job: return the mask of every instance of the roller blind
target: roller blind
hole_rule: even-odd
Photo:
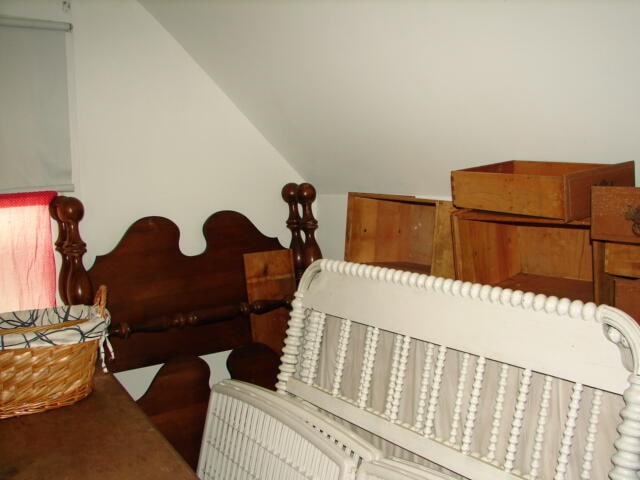
[[[0,192],[13,192],[43,190],[68,191],[72,189],[68,90],[67,79],[66,36],[72,27],[67,23],[20,19],[0,16]]]

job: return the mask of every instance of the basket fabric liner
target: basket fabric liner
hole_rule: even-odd
[[[82,305],[73,305],[71,306],[62,306],[43,309],[29,310],[0,313],[0,334],[0,350],[42,347],[49,347],[57,345],[71,345],[96,340],[98,341],[103,369],[105,369],[104,348],[106,344],[111,356],[113,356],[107,337],[107,330],[110,323],[110,316],[107,310],[102,309],[98,306]],[[7,330],[35,327],[49,326],[53,328],[49,330],[28,331],[17,333],[7,333]],[[87,319],[81,323],[61,327],[60,323],[76,320]]]

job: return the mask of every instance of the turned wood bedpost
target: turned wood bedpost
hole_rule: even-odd
[[[304,263],[304,253],[303,255],[304,243],[301,234],[301,220],[298,208],[298,196],[297,198],[298,185],[294,183],[288,183],[282,189],[281,194],[283,199],[288,205],[289,209],[289,213],[286,224],[291,233],[291,240],[289,248],[292,250],[296,283],[298,282],[305,268]]]
[[[309,183],[301,183],[297,189],[297,198],[298,202],[302,207],[302,217],[300,221],[301,227],[305,234],[305,238],[303,258],[304,260],[303,264],[305,269],[316,260],[322,258],[320,248],[315,238],[315,231],[318,227],[318,221],[313,217],[312,204],[316,198],[316,189]]]
[[[79,230],[79,223],[84,215],[84,207],[80,200],[73,197],[59,196],[50,203],[50,214],[57,223],[59,232],[55,245],[56,249],[61,255],[62,261],[58,281],[58,285],[60,296],[64,303],[69,305],[76,304],[92,304],[94,292],[88,274],[83,265],[83,256],[86,251],[86,243],[82,240]]]
[[[283,188],[281,193],[284,201],[289,205],[289,215],[286,224],[292,235],[290,248],[293,252],[293,257],[296,283],[299,281],[305,269],[316,260],[322,258],[320,248],[315,238],[315,231],[318,227],[318,223],[312,212],[312,204],[316,198],[316,189],[309,183],[296,184],[288,183]],[[302,209],[302,215],[300,215],[299,205]],[[302,232],[305,236],[303,241]]]
[[[63,202],[66,197],[62,196],[55,196],[49,205],[49,211],[50,215],[56,222],[58,230],[58,235],[54,244],[56,250],[61,254],[61,262],[58,280],[58,292],[64,304],[68,304],[66,288],[66,280],[68,273],[69,260],[62,250],[63,244],[67,237],[66,228],[66,224],[62,222],[58,214],[58,206]]]

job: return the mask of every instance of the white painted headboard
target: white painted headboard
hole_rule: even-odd
[[[295,396],[351,424],[389,452],[417,462],[434,465],[464,477],[480,480],[528,478],[561,479],[637,479],[640,468],[640,329],[633,319],[615,308],[393,270],[324,259],[312,264],[305,272],[295,297],[277,388],[281,394]]]

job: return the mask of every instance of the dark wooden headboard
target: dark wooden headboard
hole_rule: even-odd
[[[85,212],[81,201],[73,197],[59,196],[52,201],[49,211],[59,226],[56,247],[62,258],[59,280],[59,295],[66,304],[90,304],[99,285],[107,285],[107,306],[111,314],[110,342],[115,352],[115,360],[107,363],[109,370],[114,372],[163,363],[189,355],[196,356],[243,347],[242,353],[233,356],[241,365],[261,367],[262,360],[252,363],[251,354],[256,349],[246,349],[253,341],[250,315],[286,306],[295,287],[295,280],[310,263],[322,255],[313,234],[318,225],[310,209],[316,195],[313,186],[306,184],[286,184],[281,193],[288,206],[287,225],[292,234],[290,263],[291,289],[280,298],[248,300],[245,255],[260,252],[289,251],[277,239],[263,235],[245,215],[232,211],[222,211],[212,214],[202,226],[207,247],[200,255],[186,256],[179,249],[179,229],[170,219],[156,216],[142,218],[131,225],[115,248],[109,253],[97,257],[92,267],[85,269],[83,262],[86,245],[81,236],[79,226]],[[147,411],[157,413],[163,400],[149,402],[141,398]],[[158,380],[163,391],[170,388]],[[270,267],[268,263],[263,266],[266,275]],[[194,400],[201,408],[202,399]],[[246,378],[255,378],[249,372]],[[258,349],[262,356],[266,350]]]

